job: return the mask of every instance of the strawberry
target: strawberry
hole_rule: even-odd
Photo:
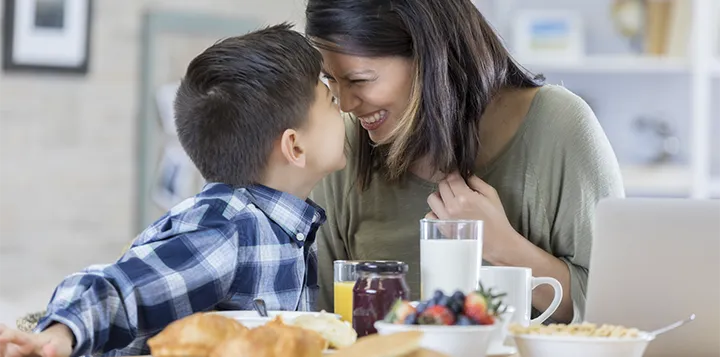
[[[472,292],[466,295],[464,310],[464,314],[473,320],[478,323],[486,317],[488,313],[488,302],[485,296],[478,292]]]
[[[454,325],[455,321],[455,316],[449,308],[445,306],[441,305],[435,305],[427,308],[418,318],[418,323],[421,325]]]
[[[385,322],[396,324],[404,324],[409,316],[416,314],[416,309],[407,301],[401,300],[397,300],[385,318]]]
[[[481,283],[479,290],[471,293],[466,296],[464,307],[464,314],[481,325],[489,325],[494,324],[496,317],[504,311],[499,311],[502,303],[499,299],[507,294],[493,294],[491,289],[485,291]]]

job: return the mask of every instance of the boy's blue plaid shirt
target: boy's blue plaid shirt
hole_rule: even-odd
[[[48,315],[39,322],[36,332],[56,321],[70,326],[77,338],[73,356],[103,353],[108,356],[148,354],[146,341],[173,321],[198,311],[219,310],[251,310],[253,298],[262,297],[270,310],[312,310],[317,292],[317,246],[314,239],[317,228],[326,220],[324,211],[309,200],[304,201],[294,196],[262,186],[254,186],[234,190],[225,184],[207,184],[200,194],[178,205],[139,235],[128,252],[116,264],[93,266],[66,278],[55,291],[48,307]]]

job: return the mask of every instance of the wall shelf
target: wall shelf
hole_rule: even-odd
[[[521,59],[518,61],[528,69],[534,72],[550,72],[591,74],[596,73],[600,74],[607,73],[645,73],[656,74],[660,73],[677,74],[689,73],[692,67],[689,61],[681,58],[623,55],[599,55],[595,56],[588,56],[576,61],[560,61],[546,62],[529,60],[525,61]]]

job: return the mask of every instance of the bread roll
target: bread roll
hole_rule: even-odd
[[[226,339],[242,335],[248,332],[247,328],[235,320],[214,313],[197,313],[171,323],[161,332],[147,341],[153,357],[207,357],[212,350]]]

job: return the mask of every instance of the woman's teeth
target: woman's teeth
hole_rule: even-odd
[[[364,117],[360,117],[360,119],[364,122],[371,124],[376,122],[385,116],[386,112],[385,110],[382,110],[375,113],[375,114]]]

